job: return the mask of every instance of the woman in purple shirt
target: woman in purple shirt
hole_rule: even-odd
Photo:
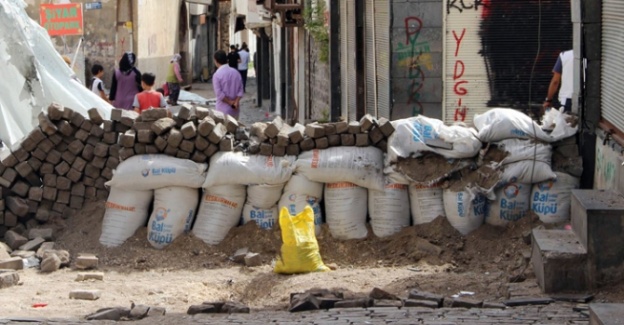
[[[133,110],[133,101],[136,94],[142,91],[141,84],[141,72],[135,67],[136,61],[136,57],[134,53],[130,52],[125,52],[119,63],[119,69],[116,69],[113,75],[109,97],[114,107],[130,110]]]

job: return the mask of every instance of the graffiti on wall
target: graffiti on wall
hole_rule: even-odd
[[[537,0],[445,0],[446,19],[445,60],[445,121],[450,122],[460,121],[471,122],[474,115],[487,110],[491,107],[509,107],[527,111],[539,106],[547,92],[553,68],[558,54],[572,47],[572,31],[570,19],[570,4],[568,0],[541,1]]]
[[[420,36],[423,24],[420,18],[411,16],[404,19],[405,42],[399,42],[395,51],[396,61],[399,67],[407,68],[408,74],[408,82],[407,86],[408,99],[407,104],[412,106],[412,116],[423,114],[423,107],[421,101],[421,92],[426,80],[426,71],[433,71],[433,66],[429,42],[427,40],[423,40]]]
[[[594,178],[594,189],[616,189],[617,183],[617,170],[616,166],[619,165],[618,153],[616,152],[608,145],[603,144],[601,139],[598,137],[596,145],[596,160]]]

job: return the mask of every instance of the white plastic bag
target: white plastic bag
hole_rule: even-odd
[[[245,155],[239,152],[220,152],[211,157],[209,170],[202,188],[208,188],[219,185],[236,185],[267,184],[271,185],[278,184],[283,184],[287,182],[291,176],[295,168],[294,163],[296,157],[292,156],[279,157],[273,156],[249,155]]]
[[[552,130],[549,134],[551,138],[556,139],[555,141],[564,139],[573,135],[577,132],[579,126],[573,126],[566,120],[571,117],[571,116],[564,112],[565,108],[561,107],[557,109],[552,108],[546,111],[542,119],[542,126],[544,130]]]
[[[509,155],[503,159],[501,163],[503,167],[503,173],[500,184],[519,183],[526,183],[530,184],[555,178],[556,176],[551,168],[551,163],[552,149],[551,145],[542,143],[537,143],[532,140],[510,139],[506,139],[495,144],[501,149],[509,153]]]
[[[277,224],[279,220],[278,210],[276,204],[271,208],[265,209],[256,207],[248,203],[244,205],[242,217],[245,225],[249,222],[256,222],[259,228],[269,230],[273,228]]]
[[[531,208],[539,217],[542,222],[547,223],[556,223],[563,222],[570,219],[571,193],[572,189],[578,188],[580,184],[579,178],[574,177],[565,173],[555,172],[557,179],[535,184],[534,183],[531,199]]]
[[[339,183],[329,183],[325,185],[325,190],[324,197],[326,216],[326,221],[333,237],[337,239],[360,239],[366,237],[368,232],[366,225],[367,209],[367,190],[352,183],[344,182]]]
[[[323,194],[323,183],[309,181],[304,175],[294,174],[286,184],[278,205],[280,211],[282,207],[286,207],[291,215],[297,215],[303,211],[308,204],[314,212],[315,232],[317,236],[321,234],[321,225],[323,221],[322,217],[320,204]]]
[[[147,239],[150,244],[157,249],[161,249],[169,245],[179,236],[183,233],[189,231],[195,215],[198,202],[198,191],[196,188],[182,187],[166,187],[154,191],[154,207],[148,225]]]
[[[578,128],[572,127],[566,122],[563,114],[548,118],[546,128],[552,127],[552,121],[556,121],[557,125],[551,133],[544,131],[540,125],[525,114],[514,109],[502,108],[493,108],[482,114],[476,114],[473,120],[473,122],[478,131],[478,138],[484,142],[495,142],[512,138],[527,139],[536,138],[544,141],[551,142],[557,141],[573,135]]]
[[[530,206],[531,184],[517,183],[510,183],[496,190],[496,200],[490,203],[487,216],[486,217],[486,223],[496,226],[504,226],[511,222],[517,221],[524,217],[529,210]]]
[[[411,184],[409,187],[409,195],[412,219],[413,225],[428,223],[440,216],[445,216],[444,206],[443,201],[442,188],[438,186],[427,187],[416,184]]]
[[[153,197],[153,191],[149,190],[145,191],[128,190],[114,187],[110,189],[110,193],[106,203],[106,211],[104,215],[102,226],[102,232],[99,240],[102,245],[109,247],[115,247],[122,244],[135,233],[137,229],[144,226],[149,216],[148,214],[150,205]]]
[[[196,220],[193,226],[192,233],[206,243],[210,245],[215,245],[220,243],[226,236],[228,232],[240,222],[241,215],[246,196],[246,188],[242,185],[225,185],[208,188],[204,190]]]
[[[371,226],[374,234],[379,237],[385,237],[390,236],[398,232],[403,228],[409,226],[410,222],[410,204],[407,185],[399,184],[387,184],[383,191],[368,190],[368,207],[371,221]]]
[[[468,189],[462,191],[456,192],[450,189],[445,189],[443,192],[443,197],[445,212],[447,219],[452,226],[462,234],[466,235],[480,227],[484,221],[487,209],[487,201],[486,197],[472,190]]]
[[[317,149],[310,151],[303,152],[298,158],[296,164],[298,173],[306,177],[312,181],[325,183],[338,182],[349,182],[365,188],[383,190],[384,183],[383,174],[383,152],[377,148],[373,147],[333,147],[326,149]]]
[[[470,158],[477,155],[482,145],[475,135],[476,131],[460,125],[446,126],[443,121],[422,116],[423,115],[400,120],[392,121],[395,131],[390,137],[388,141],[388,153],[390,162],[396,162],[397,157],[417,157],[423,152],[427,151],[436,153],[448,158]]]
[[[112,187],[117,187],[132,190],[150,190],[173,186],[177,186],[195,188],[200,188],[205,179],[207,164],[199,164],[187,159],[182,159],[160,154],[150,154],[134,156],[120,163],[115,171],[112,179],[106,185]]]
[[[282,194],[282,189],[284,188],[284,184],[280,184],[272,185],[263,184],[261,185],[249,185],[247,188],[247,203],[257,208],[264,209],[270,209],[275,207],[280,198]]]

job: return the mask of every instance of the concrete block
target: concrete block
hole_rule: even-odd
[[[624,324],[624,304],[618,303],[593,303],[589,305],[589,325],[609,325]]]
[[[20,250],[27,251],[36,251],[45,241],[43,238],[39,237],[36,238],[31,240],[24,244],[19,247]]]
[[[600,283],[620,282],[624,276],[624,250],[620,249],[624,246],[624,196],[614,191],[596,190],[572,190],[571,214],[573,231],[578,235],[581,245],[587,249],[588,277],[591,281],[590,288]]]
[[[15,270],[22,270],[24,267],[23,259],[20,257],[11,257],[11,258],[4,260],[0,261],[0,269]]]
[[[290,142],[294,143],[292,144],[297,144],[304,140],[303,132],[301,130],[295,129],[297,130],[292,130],[288,135]]]
[[[282,157],[286,155],[287,146],[276,145],[278,144],[274,145],[273,146],[272,156]]]
[[[314,139],[310,138],[306,138],[300,143],[300,147],[302,151],[306,151],[313,150],[316,146]]]
[[[47,111],[49,119],[53,121],[57,121],[61,119],[63,117],[64,109],[63,105],[57,103],[53,103],[48,106]]]
[[[180,130],[185,140],[186,139],[191,139],[195,137],[197,133],[197,129],[195,125],[192,121],[189,121],[182,126]]]
[[[272,122],[268,123],[265,130],[264,131],[265,136],[269,138],[274,138],[277,136],[284,125],[284,121],[278,115]]]
[[[102,272],[91,272],[89,273],[78,273],[77,277],[76,277],[75,281],[82,281],[95,280],[102,281],[104,278],[104,273]]]
[[[361,132],[368,132],[376,123],[375,119],[369,114],[367,114],[360,119],[360,124]]]
[[[222,138],[226,135],[227,131],[226,127],[224,125],[219,123],[215,127],[211,133],[208,137],[208,139],[211,143],[215,144],[219,144]]]
[[[210,313],[217,313],[217,310],[214,305],[202,304],[200,305],[192,305],[188,308],[187,313],[188,315],[192,315]]]
[[[201,120],[201,121],[198,126],[197,132],[202,136],[204,137],[208,137],[215,127],[216,125],[215,121],[212,118],[208,116]]]
[[[76,155],[72,153],[68,150],[67,150],[62,153],[61,157],[63,161],[68,163],[70,165],[75,161],[76,157]]]
[[[95,255],[91,254],[79,254],[76,260],[75,264],[76,268],[81,269],[90,269],[97,268],[98,264],[98,259]]]
[[[415,290],[417,289],[413,289],[409,291],[408,299],[420,301],[431,301],[436,303],[437,307],[441,307],[444,299],[443,295],[435,294],[423,291]]]
[[[54,240],[54,230],[51,228],[34,228],[28,230],[27,237],[29,239],[42,238],[45,240]]]
[[[55,170],[58,175],[63,176],[68,172],[71,167],[70,166],[67,162],[63,161],[61,162],[55,166]]]
[[[25,217],[28,213],[29,209],[28,204],[26,200],[22,198],[11,196],[10,196],[6,198],[6,206],[11,212],[20,217]]]
[[[90,161],[92,160],[94,156],[94,152],[95,146],[90,144],[86,144],[82,152],[81,157],[88,161]]]
[[[272,155],[273,151],[273,147],[271,144],[267,143],[264,143],[260,144],[260,155],[267,156],[268,156]]]
[[[90,120],[96,125],[101,125],[104,121],[104,120],[100,113],[96,108],[93,108],[88,110],[88,115]]]
[[[18,284],[20,280],[19,275],[17,272],[0,270],[0,289],[18,285]]]
[[[365,147],[370,145],[370,140],[368,134],[364,133],[358,133],[360,134],[356,134],[356,136],[355,145],[359,147]]]
[[[350,133],[346,134],[341,134],[341,142],[342,146],[354,146],[355,144],[356,139],[355,138],[355,134],[351,134]],[[359,128],[359,123],[358,126]]]
[[[69,294],[69,298],[71,299],[86,300],[96,300],[100,298],[101,296],[101,291],[99,290],[71,290]]]
[[[286,148],[286,154],[288,155],[297,156],[300,154],[301,150],[299,145],[297,144],[289,144]]]
[[[329,147],[329,141],[327,137],[322,137],[320,138],[316,138],[315,141],[315,147],[318,149],[325,149]]]
[[[309,137],[315,139],[320,138],[325,136],[325,129],[322,125],[312,123],[314,124],[310,124],[306,125],[305,130],[305,134]]]
[[[348,133],[353,134],[357,134],[361,132],[361,127],[359,122],[355,121],[351,121],[348,125]]]
[[[586,263],[587,251],[579,242],[577,237],[572,231],[564,230],[556,230],[534,229],[532,232],[532,255],[531,259],[536,277],[539,285],[545,293],[551,293],[563,291],[577,291],[587,289],[588,278]]]
[[[26,197],[28,194],[28,190],[29,192],[30,185],[22,181],[18,181],[12,186],[11,191],[21,197]]]
[[[197,136],[194,143],[197,150],[202,151],[206,150],[209,147],[210,143],[205,137],[201,136]]]

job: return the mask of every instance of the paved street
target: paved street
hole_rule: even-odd
[[[457,325],[461,324],[484,325],[502,324],[509,325],[538,325],[589,324],[588,317],[581,313],[573,311],[573,304],[555,303],[547,306],[531,306],[502,309],[488,309],[442,308],[438,309],[420,308],[348,308],[323,311],[291,313],[276,311],[267,311],[253,312],[249,314],[199,314],[194,316],[173,314],[161,317],[149,317],[138,321],[134,321],[133,324],[240,324],[274,324],[279,325],[312,324],[316,325],[329,324],[390,324],[394,325],[411,324],[436,325]],[[39,324],[111,324],[116,323],[111,321],[87,321],[75,319],[0,319],[0,324],[18,324],[22,325]]]

